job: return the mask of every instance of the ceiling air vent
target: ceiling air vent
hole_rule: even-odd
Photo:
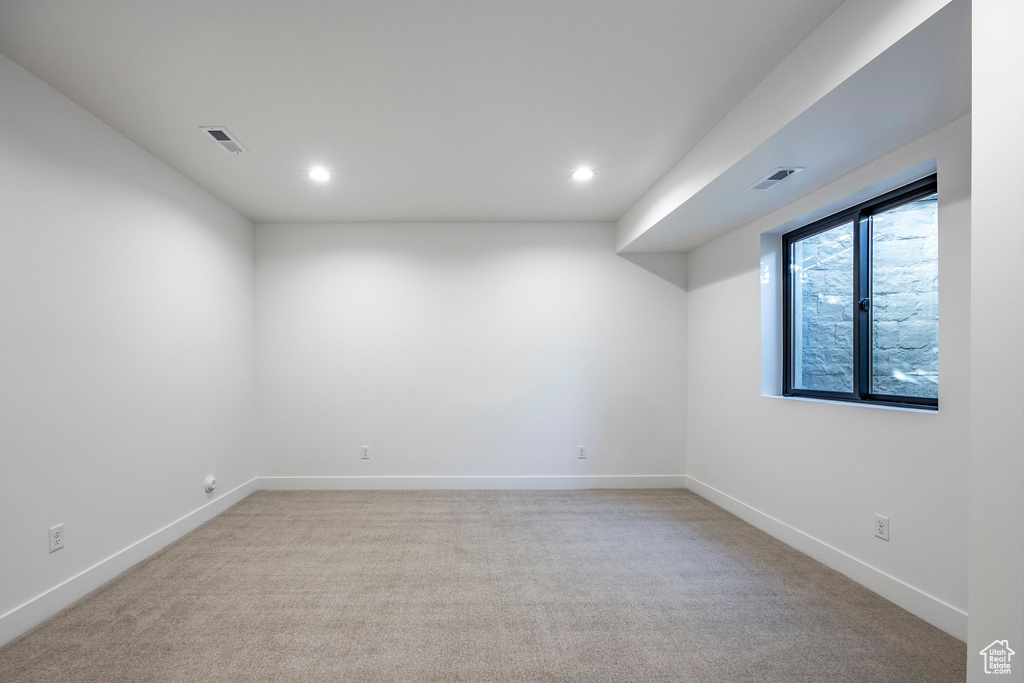
[[[233,154],[240,154],[248,151],[225,127],[202,127],[200,128],[222,147],[226,151]]]
[[[779,183],[792,175],[804,170],[802,167],[791,167],[787,168],[778,168],[762,178],[748,189],[761,191],[770,189]]]

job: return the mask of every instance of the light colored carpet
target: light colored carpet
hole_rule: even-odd
[[[965,645],[686,490],[625,491],[456,491],[258,492],[0,650],[0,680],[9,683],[25,681],[196,681],[467,682],[812,682],[942,683],[965,680]]]

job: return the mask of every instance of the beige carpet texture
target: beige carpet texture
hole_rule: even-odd
[[[582,491],[420,491],[258,492],[0,649],[0,682],[294,681],[308,682],[684,682],[688,683],[783,682],[947,683],[965,681],[966,645],[686,490],[590,490]]]

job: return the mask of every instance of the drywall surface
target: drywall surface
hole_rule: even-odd
[[[688,254],[688,474],[696,491],[715,494],[712,499],[749,513],[749,518],[865,584],[958,637],[965,638],[967,598],[967,459],[969,406],[970,174],[970,122],[965,117],[881,158],[791,204]],[[762,233],[819,217],[823,206],[830,212],[859,202],[858,193],[872,185],[878,194],[888,189],[882,181],[937,158],[939,191],[939,412],[908,411],[761,395],[761,330],[759,252]],[[890,542],[872,537],[875,512],[891,518]]]
[[[946,5],[951,0],[847,0],[803,42],[618,220],[617,246],[624,248],[811,106]]]
[[[973,3],[973,54],[972,245],[971,393],[972,407],[970,470],[971,509],[970,528],[970,628],[968,640],[968,680],[973,683],[993,679],[985,670],[981,650],[997,640],[1007,640],[1015,655],[1010,658],[1011,673],[1000,673],[998,680],[1024,681],[1024,586],[1024,394],[1024,323],[1020,315],[1024,302],[1020,273],[1024,255],[1024,220],[1019,208],[1021,160],[1024,156],[1024,70],[1024,43],[1019,39],[1024,26],[1024,2],[994,1]]]
[[[643,475],[677,486],[685,469],[685,296],[681,255],[655,255],[627,260],[614,254],[611,224],[384,224],[276,225],[256,225],[259,474],[264,487],[267,477],[321,477],[303,487],[405,486],[452,487],[456,477],[473,477],[473,487],[522,486],[522,478],[564,477],[557,485],[572,488],[574,478],[600,486],[600,479]],[[587,446],[587,459],[578,459],[577,446]],[[361,459],[361,446],[370,446],[370,459]]]
[[[62,605],[39,608],[36,598],[210,503],[255,477],[252,449],[253,357],[252,224],[4,57],[0,57],[0,324],[0,415],[0,643]],[[48,554],[47,527],[65,524],[65,548]],[[202,482],[212,472],[220,482],[213,495],[205,494]],[[65,602],[79,596],[64,588]]]

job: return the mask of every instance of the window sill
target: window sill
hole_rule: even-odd
[[[913,405],[909,404],[893,404],[862,401],[848,401],[833,399],[798,396],[787,396],[776,394],[762,394],[762,397],[804,402],[821,403],[893,411],[930,414],[938,414],[938,407]]]

